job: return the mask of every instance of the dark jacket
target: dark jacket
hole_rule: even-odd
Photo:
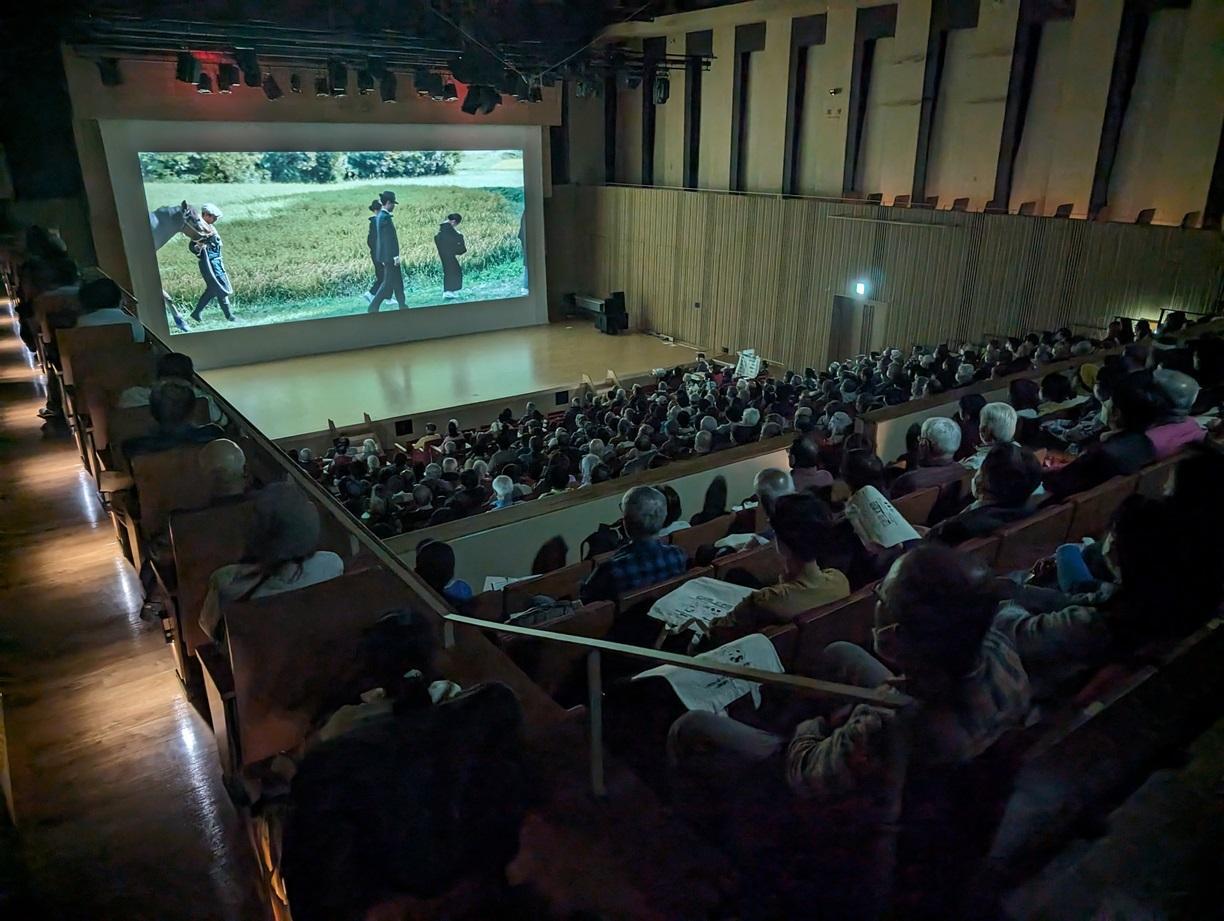
[[[991,534],[1012,523],[1030,517],[1035,509],[1024,506],[1013,508],[991,505],[986,505],[975,508],[970,508],[945,520],[931,529],[927,537],[931,540],[954,546],[974,538]]]
[[[1047,491],[1058,500],[1102,484],[1116,476],[1133,474],[1155,459],[1155,448],[1145,434],[1136,432],[1126,432],[1114,436],[1099,443],[1086,451],[1069,465],[1046,474],[1043,481]]]
[[[374,261],[383,264],[391,263],[395,257],[400,256],[400,250],[397,233],[390,213],[385,210],[374,216],[376,234],[375,246],[373,253]]]

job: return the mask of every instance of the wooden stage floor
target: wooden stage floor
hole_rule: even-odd
[[[579,325],[555,324],[391,345],[210,370],[202,376],[267,436],[278,439],[327,429],[328,418],[343,426],[361,421],[363,412],[376,420],[431,411],[573,385],[585,374],[601,382],[609,369],[623,376],[693,360],[694,350],[636,332],[607,337],[586,323]]]

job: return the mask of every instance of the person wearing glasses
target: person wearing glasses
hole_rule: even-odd
[[[873,853],[872,884],[845,888],[855,890],[853,911],[830,910],[828,917],[877,917],[860,900],[887,899],[896,834],[908,801],[907,779],[911,772],[927,781],[981,756],[1004,732],[1022,726],[1030,708],[1030,682],[1012,639],[992,627],[998,602],[986,577],[948,547],[924,544],[898,559],[877,586],[873,653],[849,642],[834,642],[825,649],[815,677],[861,687],[897,691],[905,695],[897,708],[864,703],[806,719],[784,734],[752,727],[722,715],[694,710],[677,719],[669,731],[668,754],[680,802],[712,801],[729,810],[741,809],[753,790],[768,787],[768,774],[784,779],[791,792],[837,828],[840,848],[853,836],[863,854]],[[803,822],[813,822],[812,813],[805,808]],[[821,891],[836,899],[836,886]]]

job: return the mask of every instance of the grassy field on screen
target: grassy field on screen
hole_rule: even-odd
[[[149,210],[186,200],[195,207],[212,202],[224,212],[217,226],[223,242],[223,259],[235,293],[231,300],[236,323],[226,323],[215,302],[205,309],[202,322],[196,323],[187,316],[204,288],[197,261],[183,235],[175,237],[156,254],[163,287],[175,301],[192,332],[366,313],[367,306],[362,296],[375,278],[366,242],[370,201],[385,189],[395,190],[398,202],[393,218],[400,243],[407,305],[413,307],[456,303],[442,298],[442,272],[433,238],[448,212],[460,212],[468,253],[460,258],[465,278],[460,301],[487,300],[520,296],[524,264],[518,234],[524,202],[521,153],[497,151],[465,154],[451,175],[308,182],[146,180],[144,186]],[[395,299],[389,299],[382,310],[395,310]]]

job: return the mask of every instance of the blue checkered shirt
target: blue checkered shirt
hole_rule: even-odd
[[[582,586],[580,595],[583,601],[611,600],[635,589],[659,583],[684,573],[688,567],[688,555],[682,548],[664,544],[652,538],[634,541],[618,550],[612,557],[598,565]]]

